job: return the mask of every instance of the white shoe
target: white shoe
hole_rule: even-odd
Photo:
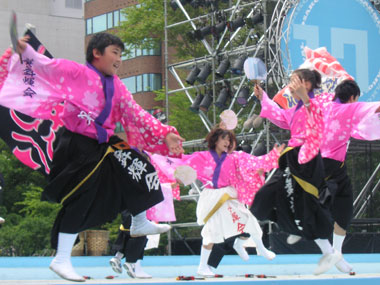
[[[136,227],[133,223],[130,229],[130,233],[131,237],[137,237],[149,235],[159,234],[164,233],[170,230],[171,226],[167,224],[157,224],[149,221],[145,219],[142,223],[137,224]]]
[[[249,256],[246,250],[243,245],[243,244],[245,240],[244,240],[240,238],[236,238],[233,247],[234,249],[238,254],[244,261],[248,261],[249,260]]]
[[[135,267],[135,272],[136,278],[144,279],[148,279],[153,277],[152,276],[143,271],[142,266],[141,268],[140,260],[136,262]]]
[[[343,257],[342,259],[335,264],[336,268],[343,273],[348,273],[352,272],[353,268]]]
[[[273,260],[276,256],[277,255],[273,252],[265,248],[260,250],[259,251],[256,247],[257,255],[262,256],[267,259],[269,260]]]
[[[314,271],[314,275],[319,275],[329,270],[330,269],[337,263],[342,259],[342,254],[334,249],[335,250],[331,253],[323,255],[319,261],[317,268]]]
[[[54,258],[49,267],[50,269],[62,278],[71,281],[79,282],[83,282],[85,281],[84,277],[77,274],[72,266],[70,262],[60,263],[56,263]]]
[[[121,274],[122,272],[122,268],[120,259],[119,259],[115,257],[113,257],[109,262],[114,272],[115,271],[117,273]]]
[[[287,238],[287,243],[291,245],[296,243],[300,241],[302,238],[301,236],[295,235],[290,234]]]
[[[205,277],[215,277],[215,274],[211,269],[209,265],[205,265],[207,266],[199,266],[197,272],[198,275]]]
[[[136,278],[135,265],[135,263],[131,263],[125,262],[123,265],[123,266],[127,272],[128,275],[132,278]]]

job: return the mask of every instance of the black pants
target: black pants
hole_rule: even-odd
[[[122,211],[122,220],[123,230],[119,230],[117,238],[112,248],[115,252],[116,251],[123,253],[127,263],[135,263],[139,260],[142,260],[144,255],[144,249],[146,245],[148,240],[146,236],[136,237],[130,237],[130,231],[131,219],[132,215],[127,211]]]
[[[42,195],[42,199],[60,203],[62,207],[58,214],[53,227],[51,241],[53,248],[57,247],[58,232],[71,233],[77,233],[113,220],[122,210],[127,210],[133,215],[143,212],[163,200],[163,196],[155,169],[144,157],[116,137],[112,137],[108,143],[99,144],[96,140],[63,129],[56,142],[51,170],[49,177],[50,181]]]
[[[305,164],[298,164],[298,157],[299,147],[290,150],[286,152],[280,157],[279,168],[271,178],[256,194],[255,198],[251,207],[251,211],[258,220],[270,220],[277,223],[282,230],[291,234],[299,235],[311,240],[319,238],[325,239],[329,237],[333,230],[333,222],[330,211],[331,195],[326,183],[323,162],[321,156],[317,155],[314,159]]]
[[[325,168],[326,176],[326,180],[331,184],[335,185],[335,191],[332,191],[332,201],[331,210],[332,216],[334,220],[339,226],[346,231],[352,219],[353,213],[353,194],[352,185],[347,173],[346,165],[342,162],[331,159],[325,158],[323,160]]]
[[[247,237],[247,239],[250,235],[246,233],[244,233],[239,235],[231,237],[227,239],[222,243],[214,244],[208,260],[207,264],[215,268],[217,268],[221,261],[223,257],[233,249],[234,241],[235,243],[236,238],[243,237]]]

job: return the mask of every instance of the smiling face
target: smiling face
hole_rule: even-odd
[[[223,153],[224,152],[228,152],[229,149],[228,148],[230,145],[230,139],[228,135],[223,135],[225,136],[219,136],[217,141],[216,142],[215,147],[215,151],[219,154]]]
[[[100,72],[107,76],[111,76],[115,75],[122,62],[121,59],[122,51],[120,47],[116,45],[110,45],[108,46],[107,46],[102,55],[99,50],[95,49],[93,51],[94,59],[92,63]]]

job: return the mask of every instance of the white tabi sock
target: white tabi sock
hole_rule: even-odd
[[[342,248],[344,240],[346,236],[344,235],[338,235],[334,233],[333,236],[333,244],[334,250],[335,248],[338,252],[342,253]]]
[[[61,233],[61,231],[58,235],[58,241],[57,252],[55,257],[51,263],[49,267],[54,272],[58,275],[63,278],[71,281],[84,282],[85,280],[83,277],[77,274],[72,266],[71,261],[71,252],[75,241],[78,234]]]
[[[277,255],[273,252],[267,249],[264,245],[261,238],[259,238],[252,236],[252,238],[256,246],[257,255],[263,256],[265,258],[269,260],[273,260],[276,256]]]
[[[333,236],[333,248],[339,252],[342,253],[342,248],[344,240],[346,236],[344,235],[338,235],[334,233]],[[338,270],[344,273],[348,273],[352,271],[353,267],[343,258],[337,263],[336,262],[336,266]]]
[[[318,246],[321,250],[323,255],[333,253],[333,248],[328,239],[317,239],[313,241],[318,245]]]
[[[211,253],[211,250],[207,249],[203,246],[201,246],[201,250],[200,261],[198,268],[198,272],[197,273],[202,276],[213,276],[215,275],[212,271],[209,265],[207,264],[208,262],[209,257]]]

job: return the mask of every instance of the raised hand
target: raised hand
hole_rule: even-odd
[[[165,142],[171,152],[175,154],[180,154],[184,153],[184,150],[181,143],[183,141],[185,141],[185,139],[178,135],[174,133],[168,133],[165,139]]]
[[[263,89],[257,84],[255,84],[254,91],[254,95],[255,95],[257,99],[261,101],[263,97]]]

